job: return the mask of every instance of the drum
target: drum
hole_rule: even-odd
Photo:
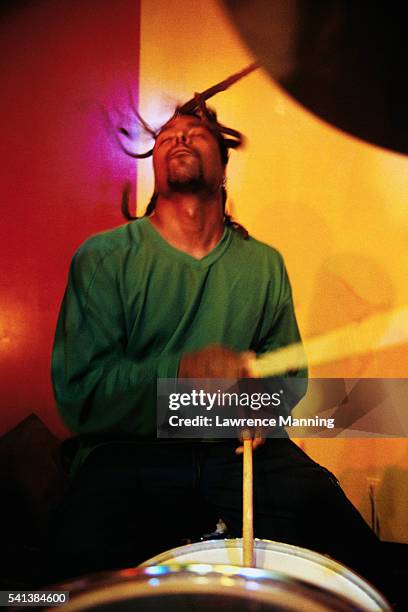
[[[306,549],[287,544],[265,540],[255,540],[255,567],[276,571],[292,579],[301,580],[333,594],[348,598],[352,602],[359,608],[372,611],[392,610],[390,606],[381,594],[368,583],[345,566],[325,556]],[[191,563],[225,564],[242,565],[242,539],[227,539],[202,542],[180,547],[164,552],[145,562],[142,566],[178,563],[182,564]]]
[[[63,607],[66,612],[100,611],[111,612],[207,612],[217,608],[225,612],[269,612],[273,611],[294,612],[345,612],[367,610],[354,605],[351,601],[312,585],[276,572],[252,568],[206,564],[141,567],[86,577],[64,585],[59,585],[59,589],[70,592],[70,599]],[[57,612],[60,608],[55,607],[51,609]]]

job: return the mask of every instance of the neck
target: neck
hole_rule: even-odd
[[[174,247],[187,253],[199,260],[206,255],[214,248],[221,238],[224,230],[224,214],[222,208],[221,193],[218,191],[205,197],[197,194],[173,194],[169,197],[165,195],[159,195],[156,204],[154,213],[150,218],[151,222],[166,241]]]

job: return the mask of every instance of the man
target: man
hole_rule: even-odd
[[[217,519],[222,518],[233,537],[242,535],[242,447],[234,441],[165,441],[156,439],[156,378],[237,378],[249,376],[248,351],[260,354],[300,340],[284,261],[276,250],[247,236],[225,213],[225,176],[229,147],[213,112],[176,113],[157,135],[153,153],[155,192],[146,217],[89,239],[74,256],[56,333],[53,357],[53,383],[58,404],[65,422],[82,440],[75,462],[72,488],[57,517],[56,553],[60,577],[136,564],[161,551],[179,545],[183,537],[198,536],[214,528]],[[254,535],[300,545],[329,554],[365,573],[376,547],[376,539],[328,471],[316,464],[287,438],[254,441]],[[290,373],[301,380],[307,374],[301,371]]]

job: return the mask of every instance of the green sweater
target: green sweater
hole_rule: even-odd
[[[207,256],[198,260],[174,248],[163,239],[146,217],[112,230],[98,234],[85,242],[73,257],[67,286],[57,325],[52,358],[52,380],[55,394],[62,418],[70,429],[81,436],[83,448],[82,457],[95,445],[108,440],[156,438],[156,381],[158,377],[168,378],[176,377],[181,356],[185,352],[202,348],[212,344],[221,344],[237,351],[252,350],[259,354],[299,340],[290,287],[282,257],[276,250],[252,238],[245,240],[238,232],[226,227],[221,240]],[[306,376],[303,370],[297,376]]]

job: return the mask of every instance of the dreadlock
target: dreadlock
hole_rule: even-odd
[[[254,63],[238,73],[232,75],[224,80],[201,93],[196,93],[192,99],[177,108],[172,117],[156,132],[140,115],[133,105],[133,111],[141,127],[155,139],[163,128],[171,121],[180,116],[194,116],[201,120],[216,138],[219,148],[222,162],[225,167],[228,162],[230,148],[239,148],[243,143],[243,136],[237,130],[224,126],[218,122],[216,112],[207,106],[205,100],[226,89],[234,83],[257,68],[259,63]],[[226,211],[227,195],[226,188],[222,185],[221,190],[222,204],[225,224],[242,234],[244,239],[248,239],[248,231],[231,217]],[[130,188],[127,184],[122,195],[122,213],[127,220],[133,220],[137,218],[130,213],[129,202]],[[145,158],[153,155],[153,148],[144,153],[134,153],[127,149],[117,135],[117,139],[123,151],[134,158]],[[156,191],[152,196],[146,209],[144,216],[148,217],[154,212],[158,197]],[[127,130],[119,126],[116,131],[124,136],[129,137]]]

